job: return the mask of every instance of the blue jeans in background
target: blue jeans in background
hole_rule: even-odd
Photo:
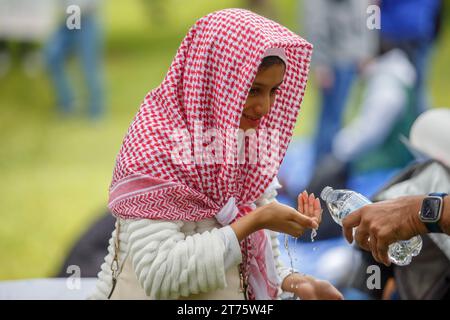
[[[96,19],[95,15],[83,15],[81,19],[81,29],[75,29],[71,30],[66,26],[65,22],[61,25],[47,45],[45,52],[46,60],[53,83],[55,87],[58,106],[63,114],[68,114],[73,112],[74,102],[74,95],[66,75],[67,60],[72,53],[79,57],[83,71],[88,94],[88,108],[90,117],[94,119],[100,118],[103,113],[103,90],[102,86],[100,66],[101,36],[100,27]]]
[[[315,146],[315,161],[316,163],[322,159],[322,157],[330,153],[332,149],[332,142],[336,134],[341,128],[343,115],[347,104],[348,98],[356,73],[356,66],[352,64],[347,65],[333,66],[334,76],[334,85],[331,87],[326,89],[322,89],[321,106],[318,125],[316,129]]]

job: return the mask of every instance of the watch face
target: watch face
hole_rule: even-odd
[[[439,212],[441,203],[441,199],[439,198],[426,198],[423,203],[421,212],[421,216],[423,220],[426,220],[433,221],[437,219],[439,215]]]

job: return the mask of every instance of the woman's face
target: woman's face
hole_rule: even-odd
[[[275,64],[265,68],[261,68],[257,73],[248,95],[240,121],[240,129],[246,130],[251,129],[256,129],[259,125],[260,119],[269,113],[279,89],[278,88],[282,83],[285,71],[285,66],[282,64]]]

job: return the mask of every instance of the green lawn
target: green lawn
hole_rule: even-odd
[[[142,0],[109,0],[103,15],[105,24],[106,44],[104,61],[108,112],[104,120],[98,123],[92,123],[85,118],[81,108],[73,119],[60,119],[55,113],[51,87],[44,72],[32,79],[25,76],[17,65],[5,78],[0,79],[0,131],[1,135],[0,154],[0,262],[0,280],[51,276],[55,274],[67,251],[83,230],[94,220],[106,210],[107,194],[115,157],[125,133],[145,94],[162,80],[180,42],[188,28],[196,19],[211,11],[223,8],[240,6],[240,1],[234,0],[221,1],[191,0],[188,5],[178,0],[162,1],[167,15],[156,15],[167,19],[169,26],[165,26],[158,22],[152,22],[142,6]],[[450,44],[446,36],[439,45],[433,65],[431,90],[435,104],[450,106],[447,90],[448,82],[446,78],[450,73]],[[316,114],[314,110],[316,98],[314,87],[310,83],[296,131],[297,135],[311,133]],[[294,8],[296,1],[291,0],[277,1],[280,21],[294,30],[298,30]],[[74,60],[70,65],[75,83],[80,84],[82,79]]]

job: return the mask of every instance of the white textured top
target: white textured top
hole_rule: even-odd
[[[196,222],[137,219],[120,220],[119,249],[119,266],[123,267],[125,260],[129,257],[131,264],[139,285],[149,299],[175,299],[225,288],[227,286],[226,279],[226,270],[239,264],[242,258],[239,243],[235,234],[230,226],[221,227],[215,218],[211,218]],[[111,265],[114,254],[114,243],[118,230],[114,230],[108,246],[108,253],[99,273],[96,289],[90,299],[107,299],[112,287],[112,276]],[[281,280],[291,273],[290,269],[283,266],[279,258],[280,254],[279,248],[278,233],[266,230],[270,236],[274,257],[279,275]],[[280,187],[276,178],[255,205],[260,206],[275,200],[277,194],[276,189]]]

